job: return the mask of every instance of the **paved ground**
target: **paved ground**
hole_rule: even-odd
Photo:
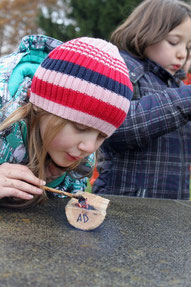
[[[107,196],[111,201],[104,223],[94,231],[80,231],[70,226],[66,219],[64,208],[67,200],[56,199],[48,202],[44,205],[25,211],[20,211],[0,209],[0,286],[21,287],[25,286],[42,287],[46,286],[87,287],[121,287],[125,286],[156,287],[180,286],[185,287],[191,286],[191,202],[164,200],[141,199],[113,196]]]

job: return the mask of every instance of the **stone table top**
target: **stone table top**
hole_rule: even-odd
[[[106,218],[100,227],[91,231],[84,231],[73,228],[67,221],[65,214],[65,206],[68,199],[56,199],[48,201],[44,204],[27,210],[20,210],[0,209],[0,286],[20,287],[25,286],[42,287],[46,286],[87,287],[121,287],[125,286],[156,287],[180,286],[185,287],[191,286],[191,201],[166,200],[135,198],[116,196],[104,196],[112,201],[107,210]]]

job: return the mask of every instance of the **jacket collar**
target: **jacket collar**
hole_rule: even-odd
[[[120,51],[121,56],[123,57],[130,72],[130,78],[132,82],[132,83],[136,83],[144,74],[146,72],[151,72],[155,74],[164,81],[166,82],[170,81],[174,81],[177,83],[181,82],[180,81],[180,77],[182,76],[183,72],[184,71],[178,71],[174,77],[170,73],[160,66],[155,62],[151,61],[150,59],[146,59],[142,60],[131,55],[128,52],[124,51]]]

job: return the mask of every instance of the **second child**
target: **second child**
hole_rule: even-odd
[[[182,1],[170,0],[146,0],[139,5],[125,21],[125,22],[114,31],[111,38],[111,42],[118,46],[130,72],[130,78],[134,87],[134,95],[129,112],[122,126],[114,134],[111,138],[107,139],[103,145],[103,153],[105,158],[98,168],[99,172],[99,177],[94,184],[93,190],[96,192],[141,197],[180,199],[189,199],[190,166],[191,162],[191,86],[185,86],[177,76],[180,69],[184,67],[185,62],[189,55],[191,47],[191,6]]]

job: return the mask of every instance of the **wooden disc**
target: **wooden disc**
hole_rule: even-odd
[[[98,227],[104,221],[106,214],[106,210],[108,206],[109,202],[109,200],[97,195],[86,192],[79,192],[76,194],[82,194],[84,198],[87,198],[87,202],[89,206],[89,209],[79,207],[79,206],[75,205],[78,204],[78,200],[73,198],[69,201],[65,208],[66,216],[68,220],[69,223],[76,228],[83,230],[92,230]]]

